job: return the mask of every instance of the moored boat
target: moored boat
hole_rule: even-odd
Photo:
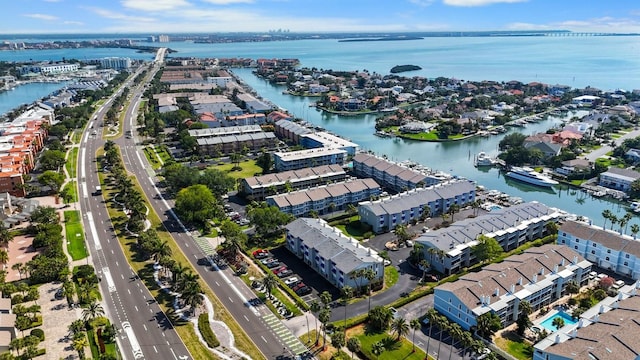
[[[480,152],[477,156],[475,161],[475,165],[476,167],[487,166],[492,166],[496,164],[496,160],[492,158],[484,152]]]
[[[549,177],[537,172],[530,168],[526,167],[512,167],[505,175],[513,179],[528,183],[534,185],[545,187],[550,187],[559,183]]]

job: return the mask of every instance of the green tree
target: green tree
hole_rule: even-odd
[[[640,233],[640,225],[636,224],[632,224],[630,228],[630,229],[632,233],[634,238],[635,239],[638,233],[639,231]]]
[[[273,165],[273,160],[271,154],[266,152],[262,152],[258,157],[256,160],[256,165],[260,167],[262,169],[262,173],[267,175],[270,171]]]
[[[293,220],[293,216],[281,211],[275,206],[268,206],[265,202],[260,205],[252,208],[247,212],[247,217],[255,227],[256,234],[259,237],[263,237],[272,234],[277,234],[282,231],[282,227]]]
[[[203,224],[210,219],[215,216],[217,207],[219,206],[211,190],[204,185],[197,184],[199,185],[193,185],[179,191],[176,197],[175,206],[177,212],[185,221]]]
[[[56,150],[45,150],[41,155],[39,159],[40,168],[46,171],[50,170],[54,171],[59,172],[61,168],[65,163],[65,156],[66,156],[64,151]]]
[[[396,341],[398,341],[409,332],[410,328],[410,326],[406,321],[404,318],[398,317],[391,322],[391,331],[397,335],[397,337]]]
[[[320,304],[317,300],[313,300],[310,304],[310,311],[314,314],[316,335],[315,344],[316,345],[318,344],[319,336],[317,321],[318,321],[318,315],[321,310],[322,310],[322,306]]]
[[[612,210],[607,209],[602,212],[602,216],[604,219],[603,229],[606,228],[606,221],[611,219],[614,215],[611,211]]]
[[[383,331],[387,329],[389,325],[393,318],[393,314],[389,308],[384,306],[376,306],[369,311],[368,316],[368,320],[369,324],[374,330],[379,331]]]
[[[265,287],[267,291],[268,296],[271,297],[272,290],[278,287],[278,280],[276,276],[272,273],[270,272],[263,278],[262,282]]]
[[[55,194],[58,194],[63,183],[65,178],[63,174],[59,172],[51,170],[47,170],[42,174],[38,177],[38,182],[43,185],[50,187]]]
[[[409,324],[410,328],[413,330],[412,345],[412,353],[415,352],[415,332],[421,328],[421,324],[419,319],[412,319]]]
[[[86,322],[84,323],[89,323],[99,317],[104,316],[105,312],[104,313],[104,308],[98,303],[95,300],[87,306],[82,310],[82,320]]]
[[[476,318],[477,326],[477,331],[480,336],[486,339],[488,339],[497,331],[502,328],[502,325],[499,316],[491,312],[486,313],[481,315]]]
[[[493,260],[502,254],[504,251],[498,242],[493,238],[488,237],[484,235],[479,235],[477,241],[478,239],[478,244],[472,247],[472,252],[475,256],[478,261],[482,263]]]
[[[354,289],[350,286],[346,285],[341,290],[341,294],[344,307],[344,325],[346,329],[347,321],[347,307],[350,299],[353,297],[354,293]]]
[[[376,358],[379,358],[379,356],[385,350],[385,346],[383,342],[381,341],[379,341],[373,344],[372,345],[371,351],[375,356],[376,354]]]
[[[330,319],[331,315],[331,309],[326,307],[319,312],[318,319],[321,323],[322,330],[323,336],[323,349],[325,348],[326,344],[326,327]]]
[[[349,338],[346,344],[346,345],[348,349],[352,354],[351,359],[353,359],[354,355],[354,353],[359,352],[361,349],[361,344],[358,338],[354,337],[350,338]]]
[[[564,319],[560,317],[555,317],[552,322],[552,326],[553,326],[558,330],[564,326],[565,324],[565,323]]]
[[[74,350],[76,350],[80,359],[80,360],[84,360],[85,358],[85,347],[89,346],[86,336],[81,336],[83,337],[74,338],[72,345]]]
[[[233,190],[236,184],[235,179],[228,175],[224,172],[217,169],[211,168],[207,168],[200,176],[198,182],[207,186],[211,191],[216,196],[220,197],[232,190]]]
[[[17,316],[15,322],[15,327],[20,331],[21,331],[23,338],[24,336],[24,330],[28,329],[32,325],[32,321],[28,317],[21,315],[23,316]]]
[[[521,147],[524,143],[525,138],[526,140],[526,135],[522,134],[518,132],[514,132],[505,136],[500,142],[499,145],[499,150],[503,150],[516,147]]]
[[[345,346],[346,341],[345,332],[343,331],[335,331],[331,336],[331,343],[334,348],[339,349],[340,349]]]

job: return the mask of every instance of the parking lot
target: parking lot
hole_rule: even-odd
[[[309,288],[311,292],[307,294],[300,294],[300,297],[308,304],[315,300],[319,300],[319,294],[326,291],[332,294],[333,299],[337,299],[340,295],[339,291],[320,275],[314,271],[306,264],[288,251],[284,246],[271,251],[271,257],[277,260],[279,264],[272,269],[278,269],[284,266],[292,272],[290,274],[281,278],[285,282],[295,277],[297,278]]]

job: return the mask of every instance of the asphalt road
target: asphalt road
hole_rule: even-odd
[[[106,313],[118,330],[117,342],[124,359],[155,359],[182,360],[193,359],[168,320],[147,289],[137,278],[130,267],[117,239],[108,215],[106,206],[101,195],[93,195],[99,183],[95,155],[97,150],[104,142],[101,137],[102,129],[97,125],[102,123],[105,115],[119,91],[108,100],[99,110],[96,116],[89,121],[89,125],[83,134],[80,149],[79,200],[85,232],[85,236],[94,266],[101,280],[100,284]],[[130,77],[125,86],[132,86],[131,81],[138,73]]]
[[[206,246],[192,236],[179,221],[172,211],[173,203],[164,199],[156,184],[155,174],[145,157],[141,154],[143,150],[136,145],[134,124],[136,117],[136,109],[142,94],[142,89],[138,89],[132,95],[131,101],[132,107],[127,111],[124,126],[125,133],[132,130],[133,138],[121,137],[114,141],[121,149],[125,167],[130,174],[136,177],[144,192],[150,204],[163,222],[165,227],[174,239],[200,276],[209,286],[224,305],[226,309],[241,326],[267,359],[274,359],[279,356],[284,355],[290,356],[304,352],[306,348],[294,337],[288,329],[283,329],[282,323],[275,318],[265,305],[252,306],[247,301],[256,297],[252,290],[228,268],[220,269],[216,266],[203,266],[197,264],[197,260],[207,256]]]

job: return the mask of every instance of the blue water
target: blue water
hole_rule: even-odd
[[[54,92],[64,86],[64,83],[30,83],[15,87],[14,90],[0,92],[0,114],[3,114],[23,104],[29,104]]]
[[[540,325],[541,325],[548,330],[552,332],[553,332],[557,331],[556,327],[552,325],[553,322],[555,318],[562,318],[564,321],[565,325],[572,325],[578,322],[576,321],[578,320],[574,320],[571,315],[568,314],[563,311],[559,311],[559,312],[543,321]]]

